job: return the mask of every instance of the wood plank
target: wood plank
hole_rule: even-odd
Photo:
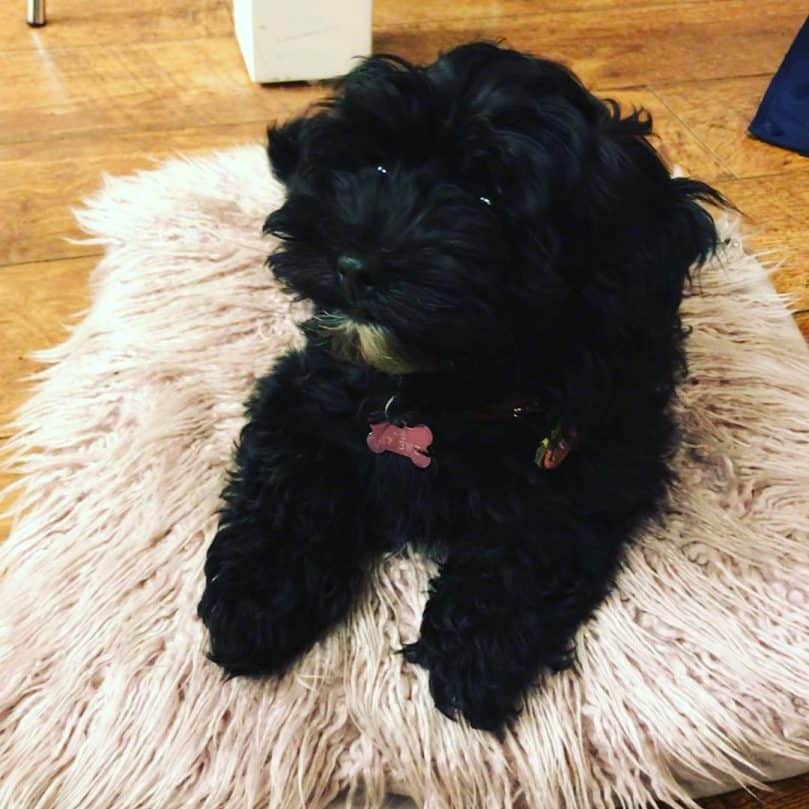
[[[13,51],[0,56],[0,143],[44,140],[87,133],[122,132],[191,128],[258,121],[284,115],[289,108],[299,109],[303,98],[314,100],[324,91],[304,84],[264,87],[251,83],[245,71],[234,39],[229,36],[181,42],[139,43],[126,46],[51,49],[43,55],[33,51]]]
[[[4,22],[0,32],[0,50],[7,52],[13,49],[30,50],[44,53],[51,49],[69,46],[106,45],[173,40],[229,35],[233,29],[230,3],[225,0],[139,0],[136,4],[126,0],[105,0],[101,3],[90,0],[78,0],[49,4],[47,9],[48,25],[43,28],[31,28],[27,25],[19,3],[14,0],[0,0],[0,15]]]
[[[5,224],[0,230],[0,265],[44,260],[97,253],[99,249],[66,243],[65,238],[79,238],[83,235],[73,220],[71,208],[80,204],[82,198],[99,187],[103,173],[124,174],[139,168],[153,167],[155,161],[178,153],[195,153],[233,146],[243,143],[264,141],[265,127],[264,121],[254,123],[186,130],[163,131],[158,134],[141,131],[120,134],[71,138],[60,141],[57,149],[47,142],[0,145],[0,174],[5,180],[0,186],[0,220]]]
[[[586,83],[602,88],[626,87],[700,79],[711,79],[773,73],[806,16],[805,0],[780,0],[776,3],[761,3],[754,0],[729,0],[699,4],[604,8],[597,12],[535,13],[530,2],[523,7],[531,13],[494,20],[471,15],[465,19],[442,20],[415,16],[405,25],[379,30],[374,42],[375,50],[401,53],[416,61],[430,60],[437,52],[474,38],[503,39],[506,45],[532,51],[569,64]]]
[[[796,153],[775,147],[752,138],[747,131],[770,80],[770,75],[724,79],[714,81],[678,83],[652,88],[667,108],[683,121],[696,137],[730,173],[738,177],[749,177],[806,169],[809,161]]]
[[[429,19],[434,22],[471,19],[492,21],[534,13],[555,13],[575,11],[594,12],[611,8],[648,7],[708,3],[714,0],[534,0],[530,2],[523,0],[457,0],[445,3],[437,3],[433,0],[412,0],[404,4],[399,0],[374,0],[374,29],[397,25],[408,25],[417,20]]]

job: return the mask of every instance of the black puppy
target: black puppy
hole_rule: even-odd
[[[675,432],[669,405],[684,364],[679,304],[689,269],[716,249],[716,227],[699,202],[723,203],[716,191],[692,179],[673,179],[647,140],[652,122],[640,111],[622,118],[617,103],[595,99],[564,66],[478,42],[457,48],[425,68],[388,55],[369,58],[343,80],[335,96],[308,115],[269,132],[269,158],[289,197],[266,221],[265,231],[281,241],[268,263],[287,290],[314,303],[304,349],[284,356],[253,393],[218,531],[208,553],[200,615],[211,632],[211,658],[232,675],[278,674],[349,613],[373,559],[411,542],[440,560],[440,574],[432,581],[418,641],[404,648],[406,659],[427,668],[434,702],[447,716],[463,715],[474,727],[498,730],[517,713],[523,694],[544,674],[571,665],[576,631],[608,593],[628,541],[664,501]]]

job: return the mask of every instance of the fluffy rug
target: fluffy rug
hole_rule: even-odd
[[[425,809],[641,807],[653,799],[693,807],[691,796],[808,768],[809,752],[809,354],[756,259],[744,253],[733,224],[722,224],[729,243],[686,302],[692,372],[678,403],[684,438],[679,456],[680,482],[663,525],[648,531],[631,551],[618,589],[580,635],[580,670],[553,677],[502,742],[447,720],[431,706],[425,674],[390,651],[415,637],[430,567],[417,556],[387,558],[353,621],[317,647],[284,680],[224,682],[204,655],[206,637],[194,611],[202,588],[202,559],[215,527],[218,498],[250,386],[297,337],[294,321],[304,313],[278,290],[262,261],[272,246],[259,235],[264,216],[281,199],[260,147],[252,146],[108,181],[78,215],[85,230],[107,251],[94,275],[94,305],[62,345],[39,356],[45,366],[16,426],[17,463],[25,475],[18,522],[0,554],[0,805],[5,809],[255,807],[320,809],[336,798],[371,807],[382,806],[387,792],[407,795]]]

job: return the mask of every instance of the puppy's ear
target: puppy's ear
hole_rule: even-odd
[[[595,270],[593,280],[612,290],[619,290],[629,314],[645,312],[651,318],[675,314],[691,269],[705,261],[716,250],[718,238],[714,220],[703,204],[731,207],[721,194],[703,182],[687,178],[672,178],[669,171],[647,138],[652,130],[651,117],[640,110],[622,119],[617,104],[606,103],[604,117],[598,128],[596,151],[582,185],[583,192],[577,199],[587,242],[598,247],[602,256],[590,254],[579,257]]]
[[[674,178],[646,137],[651,133],[651,119],[639,111],[621,119],[617,106],[606,105],[590,136],[594,139],[587,160],[583,162],[580,178],[568,198],[561,224],[563,235],[560,257],[564,264],[569,307],[565,310],[571,349],[563,368],[564,389],[571,423],[582,435],[603,422],[605,412],[619,405],[629,414],[631,402],[665,405],[679,370],[683,368],[682,331],[678,311],[685,285],[693,270],[716,250],[718,237],[713,219],[702,203],[727,205],[722,196],[706,184],[692,179]],[[637,398],[627,397],[626,390],[637,391]]]
[[[648,226],[650,230],[646,241],[649,251],[647,268],[644,273],[653,300],[668,310],[675,310],[679,307],[685,282],[691,278],[691,270],[702,264],[717,250],[718,236],[714,219],[702,204],[710,204],[720,207],[726,207],[727,203],[717,191],[704,183],[690,178],[673,178],[669,180],[658,211],[652,210]],[[660,272],[655,272],[655,266],[660,268]]]
[[[306,119],[300,118],[282,125],[275,125],[268,128],[268,145],[267,150],[273,174],[282,182],[287,182],[296,169],[300,158],[300,142],[303,129],[306,124]]]

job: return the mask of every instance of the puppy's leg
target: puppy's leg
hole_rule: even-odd
[[[460,714],[475,728],[498,731],[519,713],[521,698],[544,674],[568,667],[573,660],[575,632],[604,598],[620,556],[619,536],[603,526],[572,520],[564,524],[551,521],[544,524],[541,536],[492,528],[483,545],[471,538],[450,553],[437,578],[431,582],[429,599],[424,612],[419,641],[404,648],[405,658],[428,669],[431,692],[437,707],[451,719]]]
[[[208,551],[205,572],[207,585],[197,611],[210,632],[210,657],[231,675],[280,673],[347,614],[362,580],[368,549],[365,545],[360,503],[362,457],[368,454],[341,409],[351,410],[334,369],[313,369],[304,354],[292,354],[282,360],[272,375],[260,381],[250,406],[250,420],[241,435],[235,472],[224,495],[226,503],[216,535]],[[365,452],[355,453],[352,441]]]

